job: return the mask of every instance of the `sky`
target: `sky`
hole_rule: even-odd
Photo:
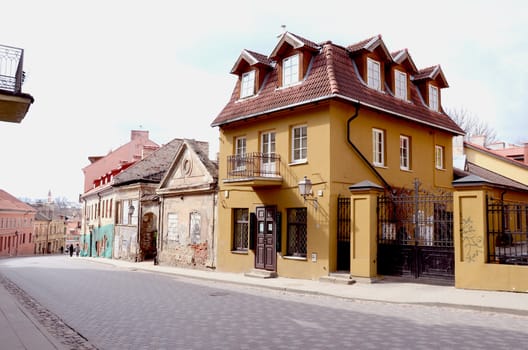
[[[440,64],[450,87],[442,90],[442,106],[448,110],[464,110],[482,120],[496,131],[498,139],[512,143],[528,142],[528,2],[524,0],[480,1],[475,0],[413,1],[319,1],[231,0],[182,2],[155,0],[148,1],[94,0],[84,2],[67,0],[3,0],[0,27],[0,44],[24,48],[24,70],[27,76],[22,90],[36,98],[21,124],[0,122],[0,187],[18,198],[46,199],[50,190],[53,197],[76,201],[83,190],[83,168],[89,164],[88,156],[104,155],[129,141],[131,130],[147,130],[151,140],[161,145],[175,138],[188,138],[209,142],[211,158],[218,152],[218,129],[209,126],[230,98],[237,78],[229,73],[244,48],[269,56],[277,43],[284,24],[288,31],[316,42],[331,41],[336,44],[346,46],[379,34],[390,52],[407,48],[418,69]]]

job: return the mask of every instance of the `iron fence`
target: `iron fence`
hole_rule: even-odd
[[[528,265],[528,203],[507,202],[502,200],[491,198],[487,198],[487,234],[488,262],[493,263],[523,265]]]

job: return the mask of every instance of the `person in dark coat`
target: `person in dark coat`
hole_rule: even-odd
[[[73,244],[72,243],[69,247],[69,252],[71,258],[73,256],[74,248]]]

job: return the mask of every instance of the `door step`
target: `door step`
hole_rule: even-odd
[[[339,284],[343,284],[347,285],[354,284],[355,280],[349,275],[351,274],[341,273],[331,273],[327,276],[324,276],[320,277],[319,281],[321,282]]]
[[[258,269],[254,269],[249,272],[246,272],[244,275],[247,277],[260,278],[266,279],[267,278],[274,278],[278,277],[277,273],[275,271],[271,271]]]

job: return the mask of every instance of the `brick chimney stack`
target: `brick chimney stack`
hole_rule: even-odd
[[[528,164],[528,142],[526,142],[523,144],[524,148],[524,153],[523,162],[524,164]]]

